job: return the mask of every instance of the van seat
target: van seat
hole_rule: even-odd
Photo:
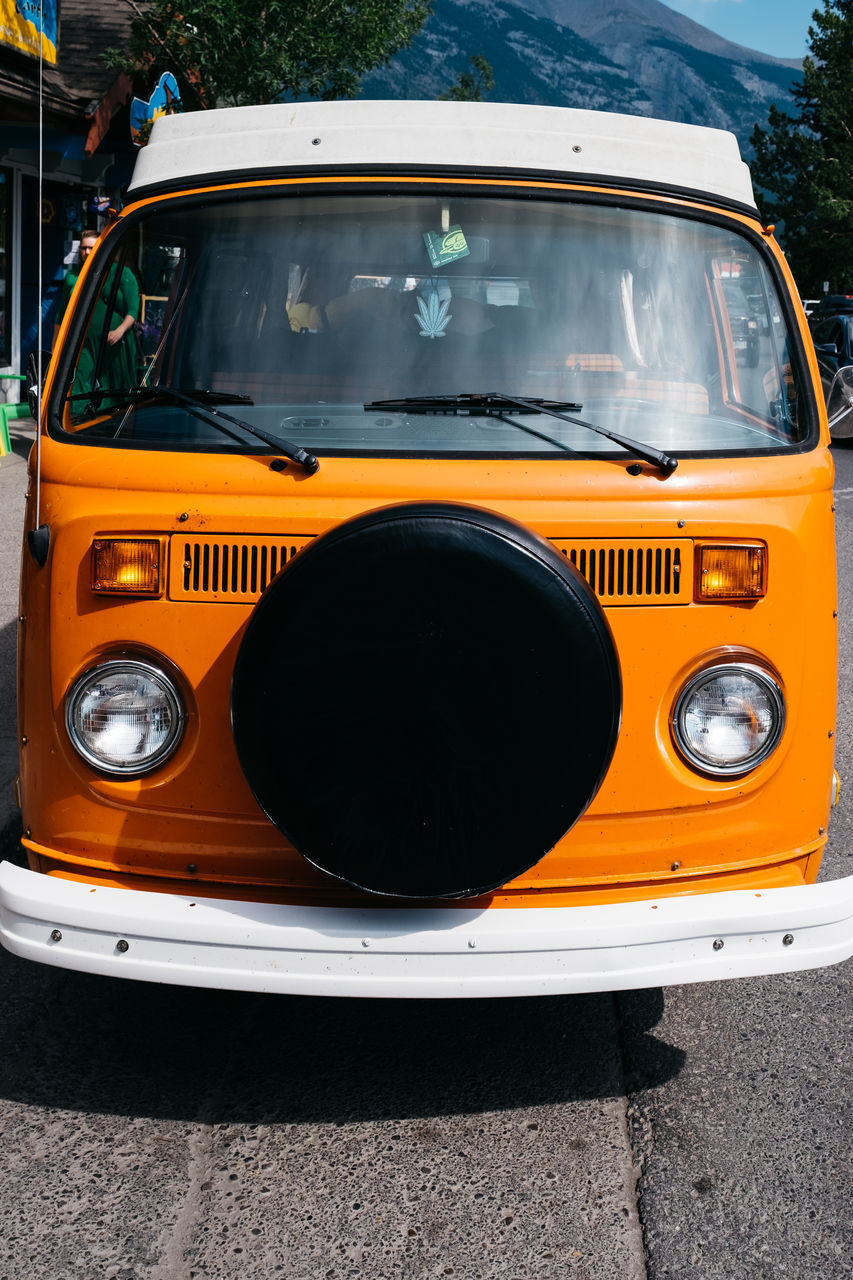
[[[762,384],[769,405],[780,396],[782,389],[778,370],[773,366],[763,375]],[[790,364],[784,364],[782,368],[782,376],[784,383],[786,395],[789,401],[793,400],[796,396],[796,385],[794,381],[792,368]]]
[[[586,371],[607,372],[620,372],[623,368],[623,363],[619,356],[608,353],[576,353],[572,352],[565,357],[564,366],[576,372]]]

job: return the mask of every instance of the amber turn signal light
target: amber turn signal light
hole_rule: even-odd
[[[91,585],[94,592],[119,594],[157,596],[161,591],[161,548],[159,539],[123,538],[97,539],[92,543],[91,562]]]
[[[763,544],[700,544],[696,550],[694,597],[696,601],[731,601],[757,599],[766,595],[767,563],[767,547]]]

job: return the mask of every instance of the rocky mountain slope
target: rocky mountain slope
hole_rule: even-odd
[[[482,54],[493,67],[496,84],[489,100],[583,107],[647,115],[733,130],[745,151],[755,122],[765,124],[770,103],[784,107],[790,104],[790,89],[799,71],[799,61],[774,58],[731,43],[656,0],[434,0],[433,14],[413,46],[364,81],[361,97],[432,98],[446,91],[474,54]]]

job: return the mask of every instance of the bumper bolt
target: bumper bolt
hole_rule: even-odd
[[[782,941],[784,946],[789,946],[793,944],[794,940],[794,935],[789,933],[784,935]]]
[[[120,939],[116,945],[116,950],[120,953],[126,953],[129,949],[129,944],[125,939]]]
[[[713,948],[715,951],[719,951],[723,949],[724,945],[723,939],[718,938],[713,941]]]
[[[62,940],[62,932],[58,929],[53,929],[50,935],[50,940],[56,944]]]

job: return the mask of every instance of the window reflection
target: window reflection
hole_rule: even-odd
[[[93,428],[133,385],[174,387],[251,398],[247,419],[275,425],[284,418],[311,418],[312,445],[347,452],[540,452],[548,448],[497,422],[451,425],[439,419],[390,428],[364,416],[364,402],[405,397],[493,391],[581,404],[607,426],[667,447],[701,451],[784,448],[800,440],[805,429],[787,331],[769,271],[750,243],[732,230],[645,210],[513,198],[353,194],[231,201],[154,213],[124,237],[118,259],[107,270],[78,355],[69,422]],[[217,440],[214,426],[178,408],[145,425],[145,410],[125,404],[120,436],[131,441],[165,430],[178,444]],[[108,346],[120,313],[135,317],[120,370]]]

